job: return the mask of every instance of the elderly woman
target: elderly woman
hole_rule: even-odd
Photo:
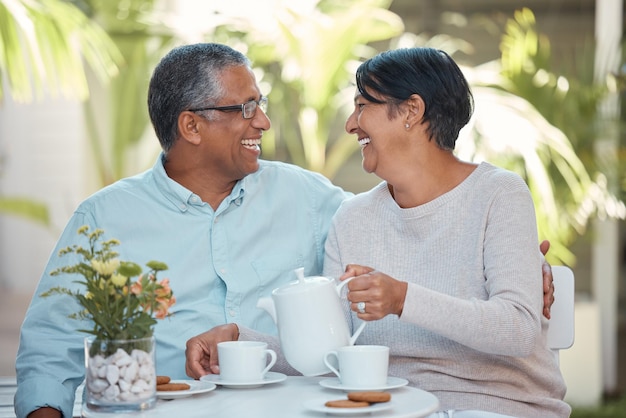
[[[386,180],[372,190],[345,202],[334,219],[326,244],[324,274],[331,277],[361,276],[348,283],[350,304],[346,303],[346,313],[354,309],[353,321],[371,321],[356,343],[390,345],[390,373],[438,396],[445,410],[459,409],[455,417],[542,417],[567,416],[571,408],[561,400],[566,389],[545,340],[546,317],[553,299],[552,277],[547,263],[543,278],[532,200],[522,178],[486,163],[479,166],[458,160],[452,153],[460,129],[469,121],[472,111],[472,97],[465,78],[448,54],[431,49],[411,49],[385,52],[362,64],[358,71],[354,111],[346,123],[347,131],[356,135],[363,148],[363,167]],[[231,340],[265,340],[280,355],[273,370],[296,375],[282,354],[277,336],[263,333],[234,321],[211,329],[186,341],[186,373],[196,379],[208,373],[219,373],[217,343]],[[546,241],[540,248],[547,252]]]
[[[443,410],[432,417],[468,417],[569,417],[570,407],[562,400],[566,389],[556,361],[546,344],[547,319],[542,318],[541,257],[536,244],[538,240],[534,208],[527,185],[520,176],[485,162],[477,164],[459,160],[453,152],[460,129],[469,122],[473,109],[473,97],[459,66],[444,52],[426,47],[386,51],[363,63],[357,71],[354,110],[346,122],[346,130],[356,136],[362,148],[363,168],[385,180],[376,187],[343,203],[336,215],[326,242],[324,275],[344,278],[358,276],[348,284],[347,307],[351,308],[353,322],[370,321],[357,343],[390,345],[390,375],[407,378],[411,384],[437,395]]]

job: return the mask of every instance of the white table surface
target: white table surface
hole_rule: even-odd
[[[339,399],[346,398],[346,392],[325,388],[319,385],[320,377],[288,377],[285,381],[255,388],[243,389],[228,388],[219,386],[213,391],[184,398],[169,400],[159,400],[154,408],[146,411],[130,414],[87,414],[89,418],[113,417],[118,418],[163,418],[179,417],[192,418],[196,417],[227,418],[239,417],[254,418],[339,417],[344,415],[331,415],[308,410],[302,404],[308,400],[324,398],[331,399]],[[406,386],[390,390],[393,407],[384,411],[369,413],[345,415],[349,417],[412,418],[425,417],[437,409],[439,402],[435,396],[422,390]],[[14,418],[13,407],[0,403],[0,418]],[[15,386],[0,386],[0,400],[4,396],[15,392]],[[81,408],[78,402],[74,411],[76,417],[81,417]]]

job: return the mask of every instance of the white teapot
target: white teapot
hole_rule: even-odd
[[[291,282],[272,291],[271,298],[267,297],[259,299],[257,307],[264,309],[271,315],[277,325],[281,347],[284,355],[289,364],[305,376],[315,376],[330,372],[324,362],[324,357],[327,352],[343,346],[353,345],[367,323],[362,323],[352,337],[340,303],[340,291],[351,279],[345,280],[338,285],[330,278],[319,276],[304,277],[304,268],[294,270],[299,280]]]

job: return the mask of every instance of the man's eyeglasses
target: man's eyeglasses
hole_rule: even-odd
[[[267,112],[268,100],[266,96],[262,96],[258,101],[254,100],[251,100],[243,104],[227,106],[209,107],[190,109],[188,111],[196,112],[210,110],[215,110],[227,112],[232,111],[237,111],[241,110],[244,119],[250,119],[254,117],[258,106],[264,111],[262,112]]]

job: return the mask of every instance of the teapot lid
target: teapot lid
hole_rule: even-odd
[[[299,268],[294,270],[298,278],[298,280],[287,283],[287,284],[276,289],[271,293],[279,295],[281,294],[298,293],[310,290],[314,288],[327,285],[332,281],[328,278],[323,276],[316,276],[304,277],[304,268]]]

